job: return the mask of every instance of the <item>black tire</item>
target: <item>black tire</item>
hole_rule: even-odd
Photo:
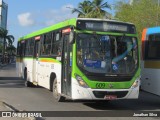
[[[65,97],[60,95],[58,92],[57,87],[57,81],[56,78],[53,82],[53,89],[52,87],[53,91],[53,96],[55,101],[58,102],[64,102],[65,101]]]
[[[24,77],[25,83],[25,87],[30,87],[31,85],[31,84],[27,79],[27,69],[25,69],[24,72]]]

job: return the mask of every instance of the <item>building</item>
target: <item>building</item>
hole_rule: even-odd
[[[0,0],[0,27],[3,27],[1,28],[7,29],[7,21],[8,9],[8,5],[2,0]],[[4,39],[0,38],[0,54],[2,54],[2,53],[3,49],[2,51],[3,47],[3,40]]]
[[[8,9],[8,5],[2,0],[0,0],[0,27],[3,27],[1,28],[7,29],[7,19]]]

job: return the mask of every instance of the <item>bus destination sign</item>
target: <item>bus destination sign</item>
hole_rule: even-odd
[[[77,23],[77,29],[86,30],[97,31],[112,32],[118,32],[125,33],[134,34],[136,30],[135,31],[135,26],[131,24],[129,24],[111,21],[92,21],[82,20],[78,20]]]

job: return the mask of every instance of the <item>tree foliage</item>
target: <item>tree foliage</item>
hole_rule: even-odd
[[[122,21],[134,23],[136,25],[139,37],[140,40],[141,38],[141,34],[143,29],[148,27],[152,27],[160,25],[160,7],[157,5],[158,1],[156,0],[134,0],[132,4],[129,4],[125,2],[118,2],[116,6],[115,7],[116,12],[115,14],[115,18],[117,18]]]
[[[0,44],[0,56],[2,52],[3,51],[3,47],[1,43]]]
[[[8,46],[12,46],[12,45],[14,41],[14,36],[12,35],[8,35],[8,30],[4,29],[5,28],[0,27],[0,38],[3,38],[4,39],[3,44],[3,49],[4,47],[3,51],[3,55],[4,53],[7,45]]]
[[[78,17],[88,17],[89,15],[89,14],[92,10],[91,2],[87,0],[86,0],[82,2],[81,1],[78,5],[78,8],[74,8],[72,11],[72,13],[78,13]]]
[[[12,46],[8,46],[6,49],[6,52],[10,55],[14,55],[16,51],[16,50],[15,46],[11,45]]]
[[[106,8],[111,9],[110,5],[106,2],[103,1],[105,0],[97,0],[89,1],[91,0],[86,0],[84,1],[79,3],[77,8],[74,8],[72,11],[72,13],[78,13],[78,17],[85,18],[102,18],[106,17],[106,15],[110,14],[106,11],[105,10]]]

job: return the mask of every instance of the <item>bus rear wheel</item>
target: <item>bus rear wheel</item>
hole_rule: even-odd
[[[57,81],[56,78],[53,82],[53,96],[55,101],[58,102],[64,102],[65,101],[65,97],[61,96],[58,92]]]
[[[24,72],[24,77],[25,83],[25,87],[30,87],[31,85],[31,84],[27,79],[27,69],[25,69]]]

